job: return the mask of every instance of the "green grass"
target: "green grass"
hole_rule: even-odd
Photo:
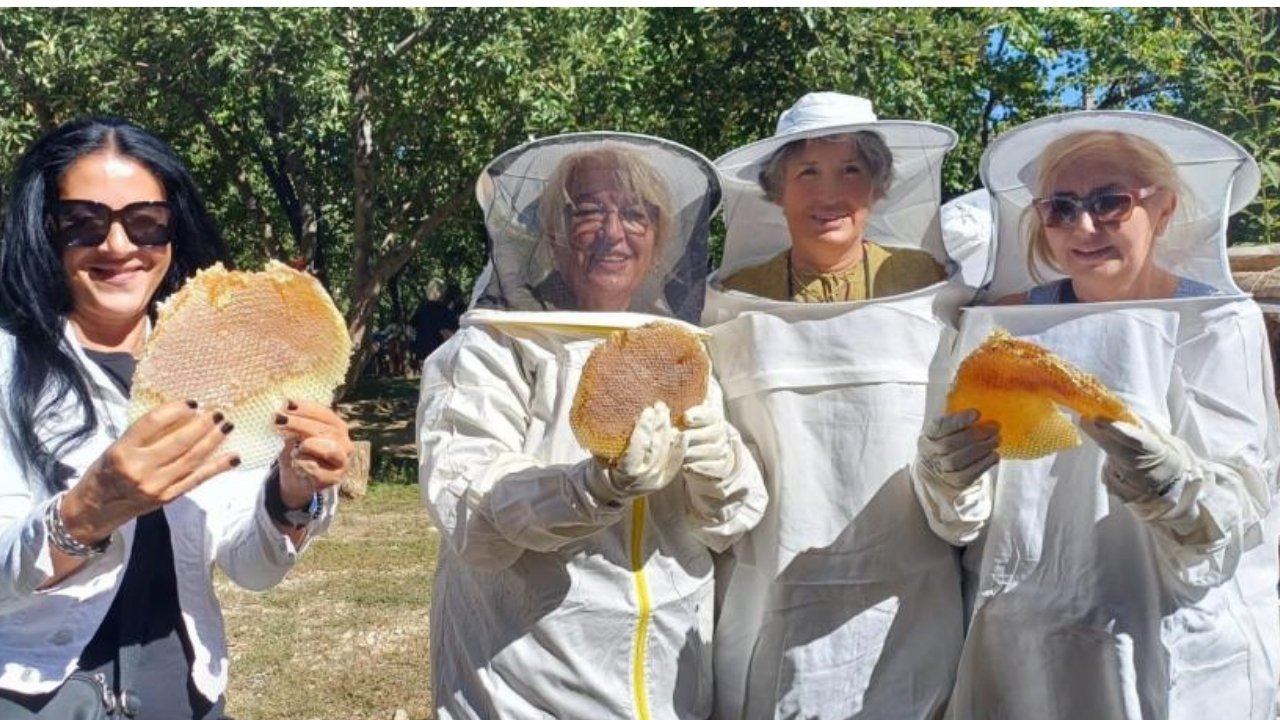
[[[417,462],[415,457],[405,457],[388,453],[382,453],[377,455],[373,462],[374,467],[371,472],[372,476],[378,478],[378,484],[395,485],[413,485],[416,489],[418,480],[417,475]]]
[[[241,591],[220,575],[216,579],[227,620],[231,657],[228,714],[237,720],[389,720],[397,709],[405,709],[414,720],[429,717],[428,614],[438,539],[420,502],[417,484],[382,482],[380,478],[360,501],[343,500],[328,534],[317,539],[281,585],[264,594]]]

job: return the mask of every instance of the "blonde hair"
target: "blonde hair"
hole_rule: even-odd
[[[565,242],[569,234],[568,209],[573,201],[572,192],[579,171],[587,167],[602,167],[612,171],[617,189],[642,203],[651,214],[650,220],[655,232],[655,260],[661,259],[673,232],[674,223],[669,189],[663,178],[638,151],[623,146],[605,146],[568,155],[561,160],[547,181],[538,210],[539,225],[544,237],[549,238],[557,245]]]
[[[1158,144],[1145,138],[1124,132],[1099,130],[1073,133],[1057,139],[1048,144],[1039,156],[1039,166],[1034,197],[1044,197],[1057,175],[1067,163],[1082,155],[1090,157],[1120,157],[1128,160],[1127,166],[1143,186],[1154,186],[1170,192],[1177,198],[1182,193],[1176,165],[1166,151]],[[1034,206],[1028,206],[1023,217],[1023,225],[1029,225],[1029,246],[1027,256],[1027,268],[1036,283],[1044,281],[1039,271],[1041,264],[1061,273],[1050,252],[1042,221]]]

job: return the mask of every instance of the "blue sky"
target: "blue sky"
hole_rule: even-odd
[[[1079,109],[1083,107],[1083,94],[1079,84],[1067,84],[1059,86],[1059,81],[1071,72],[1088,69],[1089,53],[1084,50],[1071,50],[1059,53],[1055,59],[1040,61],[1047,89],[1055,94],[1063,110]],[[987,51],[989,55],[999,52],[1004,58],[1020,58],[1026,54],[1020,49],[1008,44],[1001,51],[1000,44],[1003,28],[997,27],[991,30],[988,40]],[[1009,112],[1007,108],[997,106],[993,111],[993,119],[999,121],[1008,116]],[[1133,109],[1150,109],[1150,102],[1141,101],[1128,104]],[[1105,89],[1099,88],[1096,92],[1097,99],[1101,99]]]

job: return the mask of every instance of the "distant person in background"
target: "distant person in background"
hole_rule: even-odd
[[[434,278],[428,283],[425,298],[419,305],[409,322],[413,331],[412,348],[415,357],[414,366],[420,365],[428,356],[457,330],[462,307],[455,289],[438,278]]]

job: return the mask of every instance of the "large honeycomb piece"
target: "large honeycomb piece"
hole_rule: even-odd
[[[221,410],[236,427],[219,450],[239,453],[243,467],[264,467],[280,453],[284,439],[275,431],[274,416],[289,398],[328,404],[347,371],[352,346],[342,317],[317,279],[272,260],[263,272],[228,271],[219,264],[201,271],[159,307],[157,321],[147,341],[134,378],[129,415],[130,423],[161,404],[174,400],[195,399],[205,408]]]
[[[706,399],[710,361],[698,337],[689,331],[672,323],[656,322],[615,333],[592,351],[585,364],[570,414],[571,426],[578,441],[595,456],[614,461],[625,452],[636,422],[645,408],[659,401],[667,405],[676,424],[680,425],[684,412]]]
[[[999,456],[1009,459],[1032,459],[1078,446],[1082,442],[1075,426],[1057,406],[1064,406],[1086,419],[1096,418],[1137,423],[1124,404],[1095,378],[1070,365],[1038,345],[1012,337],[1007,331],[997,328],[983,343],[962,361],[947,401],[947,413],[973,408],[979,411],[983,420],[996,421],[1000,427]]]

